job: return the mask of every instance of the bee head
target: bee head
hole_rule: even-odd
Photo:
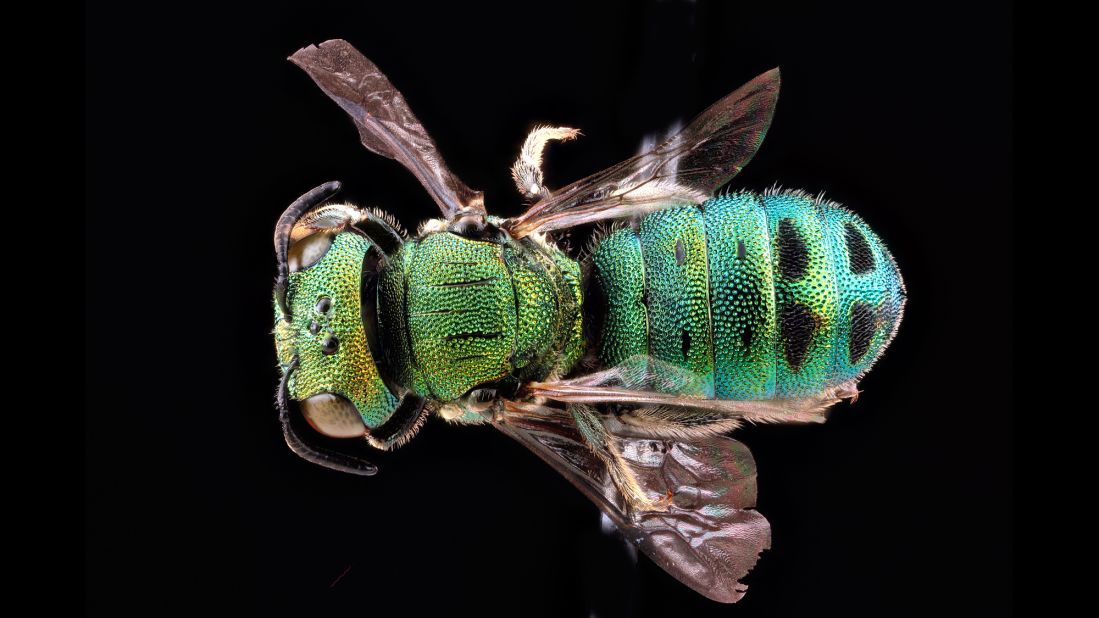
[[[280,272],[274,295],[276,352],[283,376],[278,395],[288,444],[298,454],[317,463],[350,472],[357,472],[331,461],[339,456],[306,446],[289,426],[289,400],[295,401],[313,430],[332,438],[364,438],[377,448],[390,448],[407,439],[408,418],[416,419],[415,428],[426,414],[422,399],[407,393],[397,394],[382,376],[376,358],[381,357],[375,341],[373,352],[371,342],[376,327],[375,284],[386,259],[370,237],[356,229],[322,230],[290,242],[292,223],[285,227],[282,220],[276,230],[276,247],[280,249]],[[292,205],[283,218],[301,216]],[[279,241],[281,228],[286,229],[281,247]],[[361,474],[373,473],[374,468],[368,464],[370,471],[356,471]]]
[[[298,359],[297,367],[288,377],[288,393],[300,406],[305,417],[317,431],[331,437],[346,438],[364,436],[369,429],[381,426],[397,408],[397,399],[383,381],[370,349],[363,318],[362,290],[376,279],[380,258],[369,240],[354,232],[327,233],[319,232],[300,241],[291,247],[288,257],[289,275],[286,298],[289,320],[277,310],[275,328],[276,346],[281,366],[285,372],[294,358]]]

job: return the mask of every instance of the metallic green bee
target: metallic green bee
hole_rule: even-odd
[[[481,193],[468,188],[448,170],[430,137],[383,73],[344,40],[302,48],[290,58],[351,116],[367,149],[400,162],[419,179],[443,212],[410,238],[385,214],[327,201],[340,187],[328,182],[298,199],[283,213],[274,232],[279,271],[274,295],[276,344],[282,375],[278,398],[286,441],[296,454],[330,468],[367,476],[377,471],[369,462],[308,445],[290,425],[291,398],[315,431],[336,438],[363,438],[379,449],[392,449],[411,439],[431,412],[458,424],[489,424],[532,450],[584,492],[628,538],[673,576],[710,599],[734,603],[747,589],[739,582],[770,543],[770,525],[757,511],[754,461],[746,446],[725,435],[745,422],[821,422],[832,403],[857,397],[856,383],[885,349],[901,320],[905,292],[897,267],[883,244],[858,217],[835,204],[794,191],[712,194],[751,160],[770,124],[779,89],[778,69],[763,74],[707,109],[680,132],[638,156],[558,190],[544,187],[540,158],[548,141],[574,139],[574,129],[539,127],[530,134],[512,171],[520,191],[534,202],[524,214],[509,220],[487,215]],[[597,234],[584,259],[570,258],[551,241],[553,231],[613,219],[617,223]]]

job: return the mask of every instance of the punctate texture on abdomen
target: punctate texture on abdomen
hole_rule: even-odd
[[[891,254],[860,218],[839,206],[796,191],[761,194],[743,192],[716,197],[700,205],[668,208],[643,217],[637,226],[619,228],[599,240],[593,252],[590,284],[605,303],[605,313],[595,343],[600,362],[607,367],[646,357],[660,361],[650,365],[653,372],[673,370],[691,375],[698,395],[727,399],[761,399],[805,396],[862,376],[886,348],[900,321],[905,297],[902,281]]]

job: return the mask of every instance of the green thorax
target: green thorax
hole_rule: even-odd
[[[470,239],[440,231],[406,243],[384,268],[378,288],[378,318],[387,363],[397,382],[423,396],[443,401],[454,401],[479,386],[537,380],[567,372],[584,352],[579,265],[555,248],[528,238],[518,241],[505,236],[491,241]]]

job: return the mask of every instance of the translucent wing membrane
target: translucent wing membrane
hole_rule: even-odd
[[[623,423],[648,426],[649,422],[660,424],[678,419],[677,427],[718,424],[722,431],[736,427],[741,420],[755,423],[804,422],[823,422],[830,407],[844,399],[857,397],[855,382],[847,382],[823,389],[819,393],[805,397],[756,400],[735,400],[708,398],[698,395],[705,379],[680,366],[650,357],[637,356],[609,369],[569,379],[549,382],[533,382],[527,385],[530,395],[554,400],[567,404],[582,404],[616,408],[614,416]]]
[[[756,498],[756,475],[753,457],[745,445],[725,436],[713,435],[690,441],[613,436],[617,460],[649,500],[665,504],[660,510],[637,509],[612,478],[613,467],[597,455],[590,439],[567,412],[553,408],[508,402],[503,422],[497,422],[496,427],[537,454],[592,500],[618,528],[620,532],[672,576],[710,599],[728,603],[741,599],[747,588],[738,581],[754,566],[760,553],[771,545],[768,521],[753,509]]]
[[[793,399],[753,400],[744,401],[712,399],[630,389],[554,382],[550,383],[532,383],[529,388],[532,395],[566,403],[675,408],[716,413],[717,418],[743,419],[758,422],[824,422],[827,409],[843,398],[831,389],[819,396]]]
[[[335,39],[299,50],[288,59],[307,72],[322,90],[350,115],[358,129],[362,142],[369,150],[400,162],[414,174],[431,195],[445,216],[450,219],[460,212],[484,213],[483,194],[469,188],[449,171],[433,141],[400,94],[379,69],[346,41]]]
[[[673,576],[707,597],[722,602],[736,602],[746,589],[738,582],[756,562],[759,553],[769,546],[769,527],[765,519],[750,508],[755,504],[755,466],[748,448],[725,434],[745,422],[822,422],[833,403],[858,395],[854,383],[838,384],[810,397],[739,401],[701,397],[706,379],[681,366],[645,356],[632,356],[616,367],[566,380],[528,383],[524,394],[540,404],[505,402],[503,414],[496,418],[500,430],[527,446],[569,479],[596,503],[631,541]]]
[[[536,231],[545,231],[579,225],[605,219],[632,216],[678,204],[702,202],[739,172],[755,154],[770,125],[779,90],[780,76],[777,68],[759,76],[705,110],[684,129],[653,149],[558,190],[538,202],[522,215],[509,221],[506,226],[514,236],[521,237]]]

